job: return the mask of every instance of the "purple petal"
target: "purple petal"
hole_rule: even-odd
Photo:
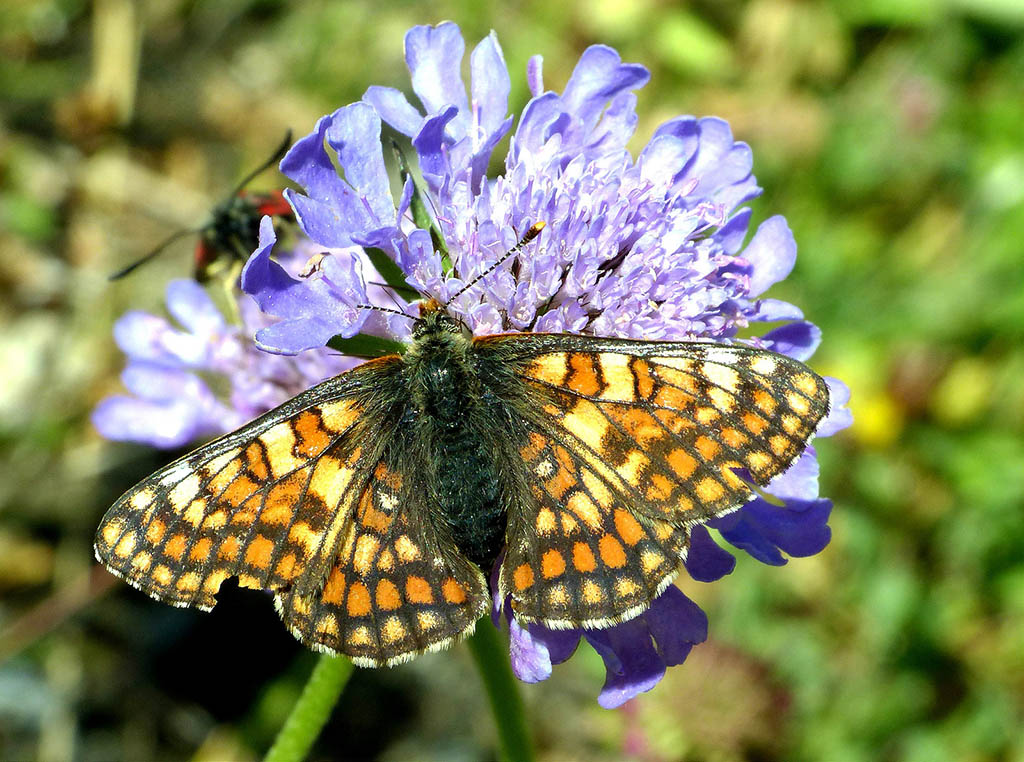
[[[679,665],[684,662],[693,646],[706,640],[708,631],[708,620],[705,612],[674,585],[670,585],[652,604],[648,611],[643,615],[661,656],[667,666]]]
[[[785,278],[792,270],[796,256],[796,242],[788,225],[783,217],[777,215],[768,219],[760,225],[751,241],[744,251],[742,256],[753,265],[753,272],[750,279],[749,296],[758,296],[775,283]]]
[[[747,313],[747,320],[761,322],[773,322],[783,320],[801,320],[804,316],[802,311],[794,305],[777,299],[765,298],[756,301],[752,312]]]
[[[529,628],[533,638],[537,643],[541,643],[546,648],[552,664],[561,664],[570,658],[578,646],[583,630],[552,630],[536,624],[531,624]]]
[[[536,97],[540,95],[544,91],[543,80],[543,57],[540,55],[534,55],[527,61],[527,81],[531,96]]]
[[[703,582],[712,582],[732,572],[736,563],[735,557],[717,544],[703,525],[696,525],[690,529],[690,545],[685,562],[687,571],[693,579]]]
[[[508,98],[511,87],[511,82],[506,64],[496,35],[493,31],[478,44],[471,55],[471,81],[473,112],[476,121],[485,135],[490,135],[497,131],[506,119],[508,108]]]
[[[821,341],[821,330],[811,322],[802,321],[787,324],[776,328],[770,331],[761,338],[763,345],[767,348],[798,360],[805,361],[811,357]]]
[[[654,647],[648,626],[642,617],[615,626],[606,630],[586,631],[584,636],[601,656],[605,663],[606,671],[606,680],[597,701],[600,705],[608,709],[618,707],[641,693],[651,690],[664,676],[666,669],[665,662]]]
[[[362,100],[372,105],[382,120],[402,134],[411,137],[418,131],[424,116],[410,104],[403,93],[394,88],[377,86],[370,86],[364,94]]]
[[[752,209],[747,207],[734,214],[712,237],[726,254],[736,254],[742,247],[749,225],[749,221],[752,215]]]
[[[552,664],[548,649],[544,643],[534,638],[528,629],[523,629],[515,619],[510,618],[510,656],[513,673],[521,681],[528,683],[535,683],[545,680],[551,676]]]
[[[406,62],[411,74],[413,90],[421,100],[428,115],[434,114],[449,106],[455,106],[458,110],[453,136],[458,139],[466,135],[469,125],[467,96],[461,73],[461,65],[465,47],[461,33],[457,25],[451,22],[445,22],[435,27],[419,26],[410,29],[405,38],[405,52]]]
[[[192,279],[174,279],[168,285],[166,291],[166,302],[169,313],[192,334],[207,335],[224,330],[225,322],[222,315],[201,285]]]
[[[603,45],[593,45],[585,50],[575,68],[562,96],[565,110],[576,115],[582,122],[586,133],[591,131],[608,102],[620,93],[642,87],[651,77],[646,67],[635,64],[622,64],[618,51]]]
[[[852,425],[853,421],[852,413],[848,407],[851,394],[849,389],[843,382],[831,377],[824,377],[830,393],[830,411],[823,421],[819,423],[816,435],[820,437],[830,436]]]
[[[445,135],[446,125],[456,117],[458,113],[455,107],[450,107],[425,120],[416,136],[413,140],[413,144],[419,156],[420,167],[429,188],[436,193],[440,188],[448,168],[448,164],[445,157],[445,147],[447,139]]]

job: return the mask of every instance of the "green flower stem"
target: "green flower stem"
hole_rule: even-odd
[[[264,762],[301,762],[307,755],[328,719],[353,669],[352,663],[346,658],[324,654],[320,657],[303,691],[265,758]]]
[[[498,732],[503,762],[533,762],[534,755],[528,731],[523,703],[509,663],[507,649],[499,638],[497,630],[487,621],[480,621],[474,633],[467,641],[485,686]]]

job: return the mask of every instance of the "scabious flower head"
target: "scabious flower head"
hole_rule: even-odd
[[[285,192],[313,249],[329,251],[314,274],[303,277],[281,257],[269,219],[261,226],[260,245],[242,271],[241,286],[270,318],[255,332],[256,365],[319,352],[331,337],[375,337],[408,341],[411,320],[360,307],[387,304],[411,315],[410,301],[433,296],[477,334],[520,331],[564,332],[645,339],[737,341],[738,332],[768,322],[784,324],[745,342],[806,360],[820,342],[820,334],[797,307],[762,295],[792,270],[797,246],[783,217],[762,222],[745,246],[751,213],[743,204],[758,195],[749,147],[735,140],[723,119],[679,116],[660,126],[635,158],[626,147],[637,125],[636,94],[650,76],[641,65],[623,63],[615,50],[599,44],[586,49],[561,93],[546,89],[539,55],[528,62],[526,76],[532,97],[517,119],[507,114],[511,77],[493,32],[471,51],[469,91],[461,75],[465,44],[455,23],[410,29],[404,43],[417,107],[396,89],[371,86],[360,100],[320,119],[312,133],[298,141],[281,162],[281,170],[304,189]],[[543,680],[585,640],[605,660],[607,679],[598,701],[610,708],[652,687],[707,636],[707,616],[677,588],[671,585],[640,616],[604,630],[553,630],[516,621],[506,601],[495,599],[494,622],[509,619],[513,671],[526,682]],[[710,524],[727,543],[770,565],[818,552],[828,543],[830,502],[818,496],[816,453],[811,448],[767,489],[784,503],[782,507],[759,498]],[[686,567],[692,578],[707,583],[730,573],[736,560],[701,526],[693,527]],[[381,143],[382,122],[411,140],[423,183],[406,172],[394,194]],[[817,435],[832,434],[849,424],[846,387],[831,379],[832,409]],[[532,224],[547,223],[538,241],[501,260]],[[498,176],[487,176],[496,146],[509,135],[509,148]]]

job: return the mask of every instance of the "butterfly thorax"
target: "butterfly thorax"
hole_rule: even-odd
[[[424,482],[430,486],[432,502],[438,506],[438,520],[446,525],[455,543],[466,556],[489,571],[504,542],[505,512],[492,437],[488,436],[498,411],[496,399],[483,386],[474,364],[472,341],[452,318],[439,311],[427,311],[414,332],[415,342],[405,358],[411,410],[417,446],[426,449],[433,472]]]

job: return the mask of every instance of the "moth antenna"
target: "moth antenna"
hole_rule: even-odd
[[[245,176],[236,186],[231,195],[233,197],[239,193],[256,177],[281,159],[287,151],[291,145],[292,139],[292,130],[288,129],[281,143],[270,157],[258,167]]]
[[[454,300],[492,272],[499,267],[506,261],[524,248],[528,244],[537,237],[546,226],[545,221],[537,221],[526,232],[517,244],[506,252],[501,258],[465,285],[445,302],[445,307],[451,304]]]
[[[147,254],[107,277],[111,281],[120,279],[132,272],[142,265],[152,260],[169,246],[173,242],[187,235],[194,235],[202,232],[205,228],[198,228],[194,229],[186,229],[177,231],[166,238]]]

